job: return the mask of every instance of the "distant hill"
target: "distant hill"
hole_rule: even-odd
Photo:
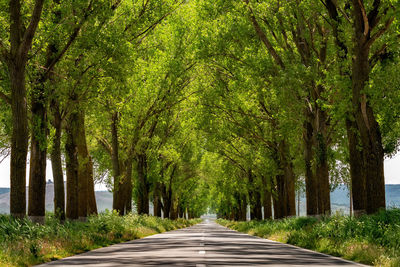
[[[333,213],[340,212],[338,213],[349,214],[349,191],[344,185],[335,189],[331,194],[331,201],[332,209]],[[400,184],[394,185],[386,185],[386,199],[387,207],[400,207]],[[112,209],[112,193],[107,191],[96,191],[96,199],[99,212],[108,209]],[[9,213],[9,188],[0,188],[0,213]],[[46,210],[53,211],[54,188],[54,184],[47,184],[46,189]],[[306,212],[306,200],[304,195],[300,199],[300,214],[305,216]],[[297,201],[296,206],[297,208]]]
[[[334,190],[331,194],[331,204],[333,213],[340,212],[338,213],[349,214],[350,201],[349,194],[349,190],[344,186],[340,186]],[[386,203],[387,207],[396,207],[400,208],[400,184],[389,184],[385,185],[386,191]],[[306,212],[306,201],[305,196],[302,196],[300,200],[300,214],[305,216]]]
[[[112,209],[112,193],[107,191],[96,191],[95,194],[96,194],[96,198],[98,210],[100,212],[105,210],[106,209]],[[10,197],[9,188],[0,188],[0,209],[0,213],[9,213],[9,203]],[[49,211],[53,211],[54,209],[54,202],[53,204],[54,196],[54,184],[47,184],[46,187],[46,210]]]
[[[0,188],[0,194],[8,193],[10,190],[10,188]]]

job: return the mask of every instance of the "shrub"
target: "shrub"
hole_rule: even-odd
[[[329,217],[316,218],[312,217],[301,217],[278,220],[235,222],[219,219],[217,222],[232,229],[258,236],[285,242],[302,247],[360,262],[366,264],[374,264],[377,266],[399,266],[400,258],[400,209],[391,209],[389,210],[383,210],[373,215],[365,215],[358,218],[340,215]]]

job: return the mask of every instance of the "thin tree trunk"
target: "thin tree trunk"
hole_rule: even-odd
[[[125,167],[125,175],[124,186],[126,189],[124,204],[125,208],[125,214],[132,212],[132,191],[133,187],[132,182],[132,163],[133,165],[132,158],[130,157],[126,160]]]
[[[277,186],[276,188],[277,194],[275,198],[274,199],[274,219],[280,219],[286,217],[288,213],[287,212],[287,201],[285,184],[284,177],[283,175],[277,175],[276,178],[276,182]]]
[[[281,140],[279,144],[278,150],[280,155],[280,161],[281,165],[280,165],[283,170],[283,175],[282,180],[280,184],[281,197],[285,199],[285,203],[286,207],[283,208],[282,212],[282,216],[286,217],[287,216],[296,216],[296,210],[295,187],[295,176],[293,170],[292,161],[291,163],[289,149],[285,141]]]
[[[138,214],[149,214],[149,191],[147,177],[147,159],[146,155],[142,154],[140,154],[137,158],[137,184],[138,188],[137,205],[138,211],[137,209]]]
[[[40,223],[44,223],[45,209],[46,174],[47,152],[47,111],[44,85],[41,78],[32,90],[31,103],[32,123],[31,130],[30,172],[29,179],[29,190],[28,213],[29,218],[34,222]]]
[[[161,217],[161,210],[162,204],[160,198],[160,184],[161,183],[157,182],[154,189],[153,196],[153,210],[154,216]]]
[[[89,207],[88,198],[89,192],[88,188],[89,184],[89,177],[92,172],[90,169],[90,157],[88,152],[86,140],[85,123],[85,114],[83,110],[77,111],[77,128],[76,132],[77,148],[78,172],[78,216],[80,221],[86,221],[87,216],[88,212],[88,205]]]
[[[263,205],[264,209],[264,219],[272,219],[272,199],[271,192],[267,191],[264,191]]]
[[[313,128],[311,122],[307,120],[304,124],[305,132],[303,136],[304,143],[305,149],[304,148],[305,170],[306,196],[306,204],[307,216],[314,216],[318,214],[318,187],[316,177],[312,170],[313,148]],[[309,119],[312,119],[310,112],[307,112]]]
[[[272,200],[271,188],[269,188],[267,184],[267,180],[265,176],[262,176],[263,188],[263,197],[262,201],[264,210],[264,219],[271,219],[272,217]]]
[[[318,214],[327,215],[331,214],[330,192],[329,169],[328,157],[329,143],[330,143],[328,135],[329,121],[328,114],[321,108],[321,104],[319,104],[318,100],[322,100],[321,95],[324,91],[324,87],[322,85],[318,85],[312,94],[315,102],[315,107],[316,113],[314,126],[315,132],[314,131],[315,136],[316,156],[316,163],[315,165],[316,169],[315,173],[318,181],[319,190],[318,195]]]
[[[54,212],[61,221],[65,220],[65,200],[64,181],[62,165],[61,152],[61,142],[62,122],[61,113],[60,115],[58,103],[53,103],[52,107],[53,113],[53,126],[55,129],[55,134],[53,138],[53,141],[51,153],[51,162],[53,175],[54,185]]]
[[[366,180],[363,155],[362,151],[358,148],[359,140],[357,126],[355,122],[350,120],[347,117],[346,121],[347,139],[348,139],[349,157],[350,168],[351,186],[350,184],[351,189],[353,204],[354,215],[358,216],[366,213]]]
[[[348,186],[350,192],[349,193],[349,198],[350,202],[349,205],[350,203],[349,209],[350,217],[353,217],[353,203],[352,190],[351,186]]]
[[[253,220],[253,219],[258,220],[262,220],[262,214],[261,197],[260,192],[255,188],[252,171],[250,169],[248,172],[248,179],[250,187],[249,193],[250,205],[250,219]]]
[[[94,215],[98,214],[96,199],[95,194],[94,174],[93,173],[93,162],[91,157],[89,155],[89,160],[87,165],[88,183],[88,206],[87,211],[88,215]]]
[[[241,198],[239,199],[241,199],[240,203],[241,203],[240,207],[240,211],[239,220],[242,221],[246,221],[247,219],[247,204],[248,206],[246,195],[242,194],[241,193]]]
[[[76,141],[77,133],[76,133],[78,126],[76,125],[78,122],[78,116],[76,112],[71,113],[66,121],[66,132],[65,130],[66,138],[65,150],[66,154],[66,163],[67,185],[67,193],[66,214],[66,218],[69,219],[75,220],[79,218],[78,207],[79,204],[78,199],[78,171],[79,165],[77,155],[78,154],[77,147],[77,139]]]
[[[111,154],[113,173],[114,178],[113,185],[113,209],[120,213],[121,213],[121,195],[120,191],[121,187],[121,169],[119,157],[119,151],[118,128],[118,124],[119,116],[118,112],[112,113],[111,124],[111,131],[112,141],[111,145],[112,149],[111,150]]]
[[[163,185],[163,190],[162,188],[163,196],[163,206],[164,218],[169,218],[170,216],[172,201],[172,195],[171,184],[167,190],[167,185]]]

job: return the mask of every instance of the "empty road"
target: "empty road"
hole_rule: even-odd
[[[95,250],[82,254],[46,264],[40,266],[94,266],[99,267],[122,266],[192,266],[196,267],[215,266],[307,266],[315,267],[320,266],[326,267],[331,266],[363,266],[358,264],[291,246],[251,236],[233,231],[219,225],[214,222],[206,220],[202,223],[188,228],[155,235],[149,237]]]

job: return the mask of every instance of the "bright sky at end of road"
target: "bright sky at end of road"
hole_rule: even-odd
[[[393,157],[385,160],[385,184],[400,184],[400,152]],[[10,187],[10,159],[6,158],[0,165],[0,187]],[[47,164],[47,169],[46,180],[53,180],[52,175],[51,163],[48,159]],[[95,190],[99,191],[103,191],[108,189],[102,184],[95,184]],[[29,173],[29,163],[27,166],[27,183],[28,185]]]

